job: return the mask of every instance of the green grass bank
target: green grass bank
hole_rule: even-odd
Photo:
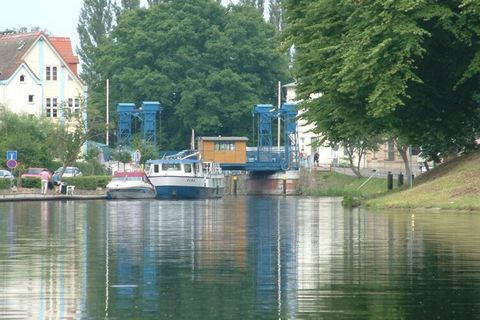
[[[335,172],[313,171],[307,171],[301,173],[301,182],[299,194],[311,196],[338,196],[358,198],[365,198],[384,193],[387,189],[386,180],[374,177],[368,180],[369,177],[359,178]]]
[[[461,156],[438,166],[430,171],[419,176],[415,181],[413,188],[410,189],[406,188],[399,191],[395,191],[368,200],[363,203],[364,206],[372,208],[407,208],[411,209],[430,208],[461,210],[480,210],[480,150],[473,153]]]

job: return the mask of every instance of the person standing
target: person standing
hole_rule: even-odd
[[[49,180],[50,179],[50,175],[48,171],[49,170],[44,169],[40,174],[41,182],[41,194],[45,195],[47,193]]]

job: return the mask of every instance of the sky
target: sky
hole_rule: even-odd
[[[79,41],[78,34],[76,30],[80,11],[83,5],[83,0],[0,0],[0,30],[4,30],[9,28],[32,27],[37,27],[48,30],[53,36],[67,37],[71,38],[74,49],[79,45]]]

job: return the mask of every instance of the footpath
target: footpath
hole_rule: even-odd
[[[12,190],[8,189],[4,190],[0,190],[0,202],[19,201],[41,201],[64,200],[85,200],[106,199],[106,194],[105,190],[75,190],[70,194],[64,194],[60,193],[50,190],[44,195],[41,194],[39,189],[34,189],[20,188],[17,190]]]

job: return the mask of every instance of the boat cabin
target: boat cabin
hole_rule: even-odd
[[[147,162],[147,171],[149,176],[157,176],[161,175],[170,176],[174,175],[183,176],[201,176],[202,174],[221,173],[221,168],[217,163],[205,162],[195,159],[174,159],[170,160],[166,159],[160,160],[151,160]]]

